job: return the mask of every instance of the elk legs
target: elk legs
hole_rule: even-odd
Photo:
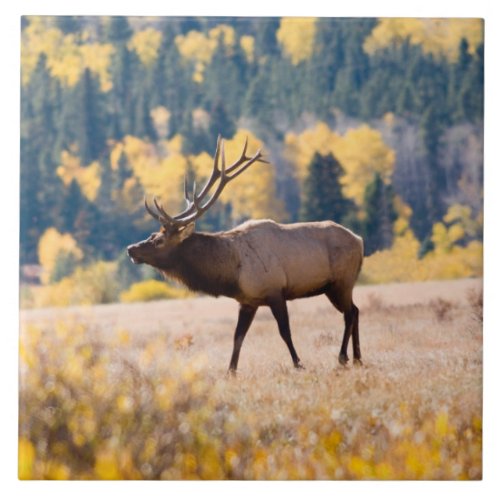
[[[229,372],[233,373],[236,372],[240,351],[244,338],[254,318],[257,308],[255,307],[241,304],[240,307],[238,320],[234,336],[234,346],[229,368]]]
[[[353,346],[354,364],[361,365],[361,357],[359,337],[359,310],[353,303],[349,310],[344,313],[345,328],[341,348],[339,355],[339,364],[346,365],[349,359],[347,354],[348,342],[352,334],[353,339]]]
[[[359,337],[359,309],[353,304],[352,308],[354,312],[353,325],[352,331],[353,345],[353,354],[354,358],[353,363],[356,365],[362,365],[361,356],[360,344]]]
[[[295,368],[300,369],[304,369],[296,352],[292,341],[287,308],[286,302],[284,298],[279,298],[270,301],[269,303],[272,313],[278,324],[279,332],[288,348],[294,364]]]

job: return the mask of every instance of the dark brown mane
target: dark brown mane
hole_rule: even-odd
[[[174,249],[159,269],[166,275],[180,281],[191,290],[215,296],[221,295],[234,297],[239,293],[238,280],[239,259],[230,241],[220,236],[203,233],[194,233]]]

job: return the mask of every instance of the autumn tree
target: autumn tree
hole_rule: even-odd
[[[21,26],[21,262],[35,263],[39,238],[49,226],[71,234],[88,255],[118,256],[130,235],[139,238],[156,226],[141,206],[144,194],[159,196],[173,213],[183,206],[182,181],[192,166],[201,182],[210,167],[218,133],[228,138],[227,153],[231,160],[230,144],[240,149],[248,132],[251,148],[264,144],[272,166],[256,164],[228,189],[234,196],[221,199],[199,223],[200,228],[220,230],[248,217],[284,217],[282,199],[292,219],[297,220],[310,165],[316,155],[336,158],[343,170],[338,177],[343,197],[356,204],[344,222],[361,233],[367,190],[379,176],[411,210],[409,220],[413,238],[401,246],[413,249],[416,239],[428,241],[427,252],[432,255],[435,224],[442,223],[447,232],[455,223],[445,221],[448,205],[470,206],[473,222],[482,209],[484,65],[482,20],[426,19],[232,18],[152,19],[25,16]],[[481,238],[479,232],[453,241],[451,252]]]
[[[68,233],[61,234],[54,228],[48,228],[41,237],[38,244],[38,258],[43,270],[41,278],[43,283],[48,283],[56,281],[65,276],[71,273],[77,263],[83,259],[83,252],[78,246],[74,238]]]

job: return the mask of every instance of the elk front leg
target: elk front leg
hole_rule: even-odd
[[[288,348],[294,364],[295,368],[300,369],[304,369],[296,352],[292,341],[287,308],[286,301],[285,299],[280,297],[276,299],[270,300],[269,304],[273,315],[278,323],[279,331]]]
[[[241,304],[240,307],[238,320],[234,336],[234,342],[233,351],[228,371],[234,374],[236,371],[241,347],[246,334],[254,318],[257,308],[257,307]]]

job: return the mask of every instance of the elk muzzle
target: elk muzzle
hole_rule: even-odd
[[[144,260],[141,258],[142,242],[141,243],[129,245],[127,248],[127,253],[131,260],[134,264],[139,264],[144,263]]]

